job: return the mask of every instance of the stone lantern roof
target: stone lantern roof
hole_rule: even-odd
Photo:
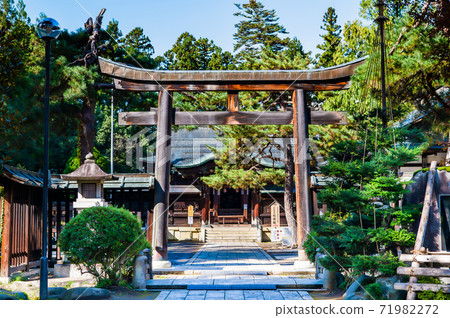
[[[105,173],[95,162],[93,154],[90,153],[86,155],[86,159],[84,163],[77,169],[69,174],[61,175],[62,180],[75,181],[90,181],[113,180],[118,179],[111,174]]]

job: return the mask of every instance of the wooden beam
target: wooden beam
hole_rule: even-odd
[[[165,90],[173,92],[188,91],[195,91],[199,92],[208,91],[292,91],[296,89],[302,89],[312,91],[325,91],[344,90],[350,88],[350,78],[336,82],[328,83],[313,83],[291,82],[274,84],[260,83],[242,83],[236,84],[214,83],[200,83],[191,84],[169,83],[150,83],[136,82],[120,79],[114,79],[114,85],[115,89],[128,91],[143,92],[155,92],[161,90]]]
[[[449,264],[450,266],[450,254],[444,255],[421,255],[405,254],[401,254],[399,258],[401,262],[402,261],[407,261],[411,262],[415,260],[416,262],[421,263],[432,263]]]
[[[293,112],[289,111],[246,112],[240,111],[203,111],[201,112],[175,112],[174,125],[289,125],[293,124]],[[119,125],[141,125],[145,126],[152,125],[156,125],[158,121],[158,115],[156,111],[150,111],[148,112],[123,112],[119,113]],[[325,111],[311,111],[311,125],[325,125],[329,124],[342,125],[347,125],[347,112]]]
[[[450,293],[450,285],[427,284],[423,284],[413,283],[414,284],[407,283],[395,283],[394,285],[394,289],[399,290],[412,290],[413,292],[428,291],[437,292],[441,290],[445,293]]]
[[[450,277],[450,270],[448,269],[432,268],[422,268],[402,267],[398,267],[397,270],[397,274],[401,275],[420,276],[424,276],[443,277]]]
[[[219,70],[215,71],[195,70],[158,70],[139,68],[105,59],[100,57],[98,60],[101,73],[118,79],[164,85],[168,83],[185,84],[213,83],[228,84],[251,83],[273,84],[280,83],[326,83],[335,82],[341,80],[348,80],[353,74],[355,69],[360,65],[365,62],[366,57],[347,63],[331,67],[321,69],[299,70]]]
[[[227,97],[227,107],[228,111],[234,112],[239,111],[239,93],[237,92],[228,92]]]

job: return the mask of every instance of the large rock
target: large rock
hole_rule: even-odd
[[[345,300],[367,300],[367,293],[363,292],[356,292],[347,297],[345,297]]]
[[[27,300],[29,299],[26,293],[20,292],[16,292],[5,290],[0,290],[0,299],[3,300]]]
[[[48,294],[49,298],[57,298],[65,292],[67,291],[67,289],[63,287],[51,287],[49,288],[48,289]]]
[[[363,286],[373,281],[373,278],[364,274],[363,274],[353,283],[350,286],[347,290],[344,295],[344,300],[355,299],[351,297],[354,297],[355,293],[359,292],[363,292],[362,286]]]
[[[108,290],[98,288],[82,287],[73,288],[66,291],[58,297],[61,300],[98,300],[107,299],[111,297],[111,292]]]
[[[13,296],[8,294],[3,294],[1,291],[0,294],[0,300],[17,300],[19,299]]]
[[[400,282],[400,278],[396,275],[392,277],[377,277],[376,279],[376,283],[380,284],[382,287],[382,292],[384,297],[389,300],[405,300],[406,298],[406,291],[402,290],[396,290],[394,289],[394,285],[396,282]]]

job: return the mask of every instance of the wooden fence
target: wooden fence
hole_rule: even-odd
[[[16,272],[26,270],[39,265],[42,252],[42,187],[26,185],[9,180],[1,180],[5,195],[3,199],[3,224],[1,256],[1,269],[0,276],[7,277]],[[57,246],[57,242],[64,227],[77,213],[73,208],[73,203],[76,199],[77,189],[49,189],[49,205],[48,222],[49,226],[48,237],[48,258],[51,263],[61,259],[61,252]],[[146,224],[147,212],[152,203],[152,196],[147,189],[125,190],[107,189],[104,196],[111,204],[128,209]]]
[[[1,276],[7,277],[15,272],[26,270],[39,265],[42,254],[42,188],[18,183],[12,181],[3,183],[5,194],[2,205],[3,211],[3,224],[1,258]],[[48,237],[48,256],[49,260],[57,260],[61,258],[61,254],[57,246],[57,241],[64,225],[74,216],[72,205],[77,190],[61,189],[49,191],[49,215],[48,222],[49,226]]]
[[[415,243],[414,249],[411,254],[402,254],[399,260],[411,262],[411,267],[399,267],[396,274],[409,276],[409,283],[395,283],[394,288],[398,290],[407,290],[407,300],[414,300],[416,297],[416,292],[425,291],[430,291],[437,292],[441,290],[446,293],[450,293],[450,285],[436,284],[424,284],[418,283],[418,276],[425,276],[438,278],[443,277],[450,277],[450,270],[441,267],[448,267],[450,264],[450,253],[444,251],[438,252],[428,252],[424,246],[424,240],[429,221],[430,210],[432,202],[432,197],[434,192],[436,179],[436,170],[437,162],[433,161],[431,164],[427,182],[425,195],[421,217]],[[430,267],[421,267],[424,264]]]

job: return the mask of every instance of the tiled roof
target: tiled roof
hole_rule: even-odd
[[[215,156],[213,152],[209,147],[217,148],[221,149],[224,146],[215,130],[207,127],[200,127],[193,130],[181,129],[175,132],[173,132],[171,142],[171,161],[174,168],[180,169],[197,167],[214,160]],[[261,158],[261,164],[265,167],[284,168],[284,162],[279,160],[274,161],[269,158]],[[271,151],[273,157],[284,159],[284,152],[272,147]],[[155,157],[147,157],[144,161],[154,163]],[[281,146],[282,140],[281,138],[276,138],[273,142]]]

